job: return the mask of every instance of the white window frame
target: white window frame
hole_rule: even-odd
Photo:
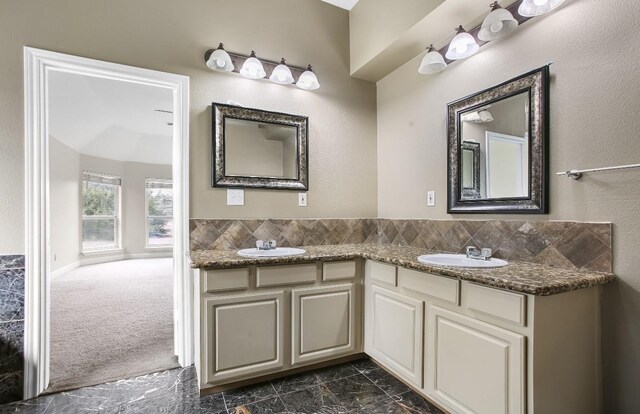
[[[82,231],[81,246],[82,255],[87,255],[111,252],[122,251],[122,229],[121,210],[122,179],[121,177],[113,175],[88,171],[82,171],[81,180],[81,187],[82,213],[80,218]],[[118,180],[121,182],[117,186],[115,205],[115,216],[102,215],[98,216],[85,216],[83,211],[84,201],[84,190],[85,176],[88,175],[113,180]],[[84,223],[85,219],[106,219],[109,218],[114,218],[114,245],[94,248],[84,248]]]
[[[148,249],[158,250],[159,249],[169,249],[173,248],[174,241],[175,235],[175,231],[170,244],[152,245],[149,244],[149,218],[170,218],[174,220],[174,227],[175,225],[175,219],[174,215],[168,216],[149,216],[149,209],[147,193],[147,184],[150,182],[156,182],[167,183],[171,184],[173,190],[173,179],[166,179],[146,178],[144,187],[145,207],[145,248]],[[173,202],[173,196],[172,198],[172,204]]]

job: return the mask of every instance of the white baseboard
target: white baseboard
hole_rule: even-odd
[[[52,280],[80,266],[80,261],[75,261],[51,273],[51,278]]]
[[[124,257],[126,259],[138,259],[161,258],[169,258],[173,257],[173,253],[172,249],[167,251],[161,252],[155,252],[132,254],[125,254]]]
[[[80,266],[84,266],[88,265],[104,263],[122,260],[124,260],[125,256],[123,253],[121,253],[110,255],[88,256],[81,258],[80,262]]]

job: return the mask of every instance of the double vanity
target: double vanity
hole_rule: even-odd
[[[525,262],[513,262],[498,268],[471,268],[425,264],[423,248],[367,244],[304,247],[304,253],[288,256],[254,257],[223,250],[195,251],[190,254],[195,270],[195,355],[200,387],[203,394],[234,386],[257,382],[368,355],[380,365],[417,391],[451,413],[507,413],[598,412],[600,401],[599,307],[600,299],[599,286],[614,279],[611,274],[562,269]]]

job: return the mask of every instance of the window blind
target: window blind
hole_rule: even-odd
[[[117,186],[121,185],[121,178],[116,176],[112,176],[104,174],[85,171],[82,174],[82,178],[83,182],[95,183],[102,184],[117,185]]]

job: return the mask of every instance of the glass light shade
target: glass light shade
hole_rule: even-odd
[[[419,67],[418,72],[421,74],[431,74],[439,72],[445,69],[447,65],[442,55],[431,45],[430,45],[425,56],[423,58]]]
[[[533,17],[541,15],[549,12],[560,6],[566,0],[524,0],[521,4],[518,9],[518,13],[522,16],[529,17]]]
[[[230,72],[234,70],[234,66],[230,56],[224,49],[221,42],[219,46],[216,50],[214,50],[207,60],[206,64],[210,69],[219,71]]]
[[[292,84],[294,81],[291,71],[286,64],[284,57],[279,64],[275,67],[271,74],[269,78],[272,82],[283,85]]]
[[[472,35],[468,33],[460,26],[456,35],[452,40],[446,53],[446,57],[451,60],[458,60],[470,57],[479,51],[479,46]]]
[[[320,87],[317,77],[313,71],[311,65],[309,65],[306,71],[301,74],[296,84],[298,88],[306,90],[314,90]]]
[[[240,71],[240,73],[243,77],[251,79],[258,79],[266,77],[266,73],[261,62],[257,59],[254,51],[252,51],[250,57],[246,59]]]
[[[501,8],[496,8],[486,17],[478,34],[479,39],[486,42],[496,40],[506,36],[513,32],[518,26],[518,22],[508,10]]]

